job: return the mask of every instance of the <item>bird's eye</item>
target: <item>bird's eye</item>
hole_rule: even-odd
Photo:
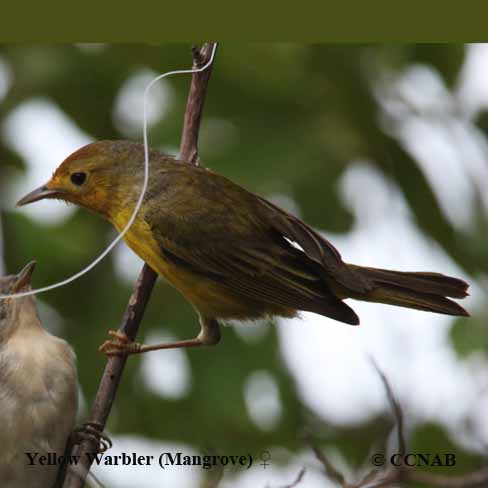
[[[78,186],[80,186],[85,182],[86,178],[86,173],[82,172],[78,172],[71,174],[71,179],[72,183]]]

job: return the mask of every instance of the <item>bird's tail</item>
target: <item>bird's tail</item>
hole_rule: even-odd
[[[403,272],[350,265],[347,265],[362,276],[372,285],[372,290],[363,295],[351,297],[359,300],[375,302],[432,312],[457,316],[469,316],[468,312],[458,304],[446,297],[457,298],[463,298],[467,296],[468,284],[462,280],[437,273],[425,272]]]

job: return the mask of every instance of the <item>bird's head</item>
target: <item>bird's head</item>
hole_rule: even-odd
[[[4,337],[7,329],[11,330],[18,323],[24,320],[25,316],[32,314],[36,315],[35,304],[33,296],[25,297],[0,299],[0,337]],[[11,295],[24,292],[31,290],[31,281],[33,272],[35,268],[36,262],[32,261],[23,268],[18,274],[0,277],[0,295]]]
[[[78,150],[65,159],[55,171],[51,179],[39,188],[31,192],[18,201],[17,206],[23,206],[44,199],[58,199],[85,207],[109,218],[114,211],[118,211],[132,193],[133,189],[138,187],[142,178],[143,170],[143,150],[141,145],[127,141],[99,141],[87,145]]]

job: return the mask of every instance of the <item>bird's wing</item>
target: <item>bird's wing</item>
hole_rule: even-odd
[[[314,311],[348,323],[358,323],[357,317],[349,307],[336,297],[317,269],[330,261],[330,276],[340,273],[340,263],[345,267],[336,250],[330,245],[321,250],[321,238],[298,220],[291,217],[290,223],[277,219],[271,227],[268,219],[263,219],[258,210],[246,205],[246,211],[225,205],[225,201],[212,205],[210,209],[203,200],[198,208],[184,214],[177,214],[158,208],[146,214],[146,220],[149,224],[162,252],[167,259],[194,272],[216,281],[235,293],[254,300],[293,309]],[[252,200],[253,204],[266,205],[267,201]],[[295,248],[290,241],[296,242],[304,251]]]
[[[258,196],[255,196],[260,205],[267,214],[267,220],[270,224],[279,234],[298,245],[309,259],[317,264],[320,271],[327,277],[338,282],[338,283],[351,292],[361,294],[371,290],[371,285],[366,279],[356,272],[343,262],[340,254],[337,250],[330,242],[315,231],[301,220],[286,212],[270,202]]]

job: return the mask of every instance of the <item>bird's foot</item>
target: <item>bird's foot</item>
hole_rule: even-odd
[[[84,423],[82,426],[75,428],[72,434],[73,438],[73,444],[79,444],[85,440],[89,440],[98,446],[98,453],[100,454],[105,452],[113,446],[112,442],[110,438],[102,432],[102,426],[97,422],[89,422]]]
[[[125,333],[119,331],[109,330],[108,332],[109,336],[113,337],[115,339],[107,340],[99,347],[99,351],[108,356],[121,356],[125,355],[136,354],[141,351],[141,344],[134,342],[129,339]]]
[[[168,349],[185,348],[199,347],[205,345],[213,345],[218,343],[220,339],[220,333],[217,321],[214,319],[201,319],[202,328],[200,334],[195,338],[186,340],[182,340],[170,343],[164,343],[147,345],[134,342],[123,332],[110,330],[108,333],[113,339],[105,341],[98,350],[108,356],[127,356],[133,354],[140,354],[152,351]]]

